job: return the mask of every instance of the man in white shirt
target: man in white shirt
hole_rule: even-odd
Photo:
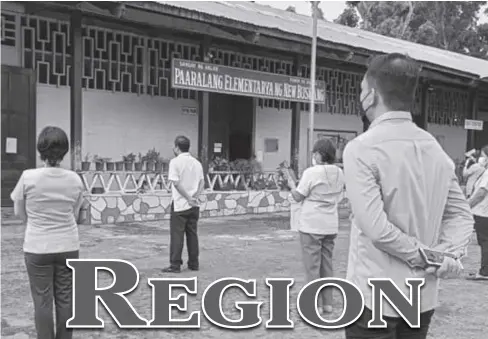
[[[413,123],[410,109],[414,100],[420,69],[416,62],[405,55],[394,53],[375,57],[369,66],[361,85],[361,106],[364,114],[371,123],[367,131],[348,143],[344,152],[344,167],[347,195],[350,201],[353,216],[352,220],[347,279],[359,287],[364,296],[365,308],[361,317],[346,329],[346,338],[426,339],[434,309],[437,305],[438,279],[459,274],[462,267],[458,259],[464,254],[472,233],[474,221],[467,201],[458,183],[454,164],[433,136]],[[410,328],[393,307],[383,298],[381,307],[388,328],[367,328],[372,316],[372,293],[368,278],[387,278],[392,280],[405,295],[410,296],[410,289],[405,283],[407,278],[426,277],[420,296],[420,328]],[[419,248],[427,248],[451,253],[454,258],[445,255],[441,268],[427,267],[420,253]]]
[[[482,148],[480,157],[478,162],[484,171],[474,184],[473,194],[470,196],[469,201],[475,221],[475,227],[478,243],[481,248],[481,266],[479,272],[475,273],[469,275],[468,279],[488,281],[488,144]]]
[[[170,161],[169,168],[168,179],[172,185],[172,201],[170,223],[170,266],[164,269],[163,272],[174,273],[178,273],[181,271],[182,259],[182,252],[184,244],[184,238],[186,233],[188,256],[188,268],[194,271],[198,271],[199,267],[199,246],[197,230],[197,225],[199,217],[199,210],[198,197],[202,192],[204,188],[204,177],[202,164],[189,153],[190,145],[190,140],[184,136],[178,136],[175,140],[174,153],[176,157]]]

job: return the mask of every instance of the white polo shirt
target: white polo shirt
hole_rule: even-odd
[[[25,252],[40,254],[71,252],[79,250],[79,239],[77,222],[75,216],[82,204],[83,200],[84,185],[81,179],[75,172],[61,168],[47,167],[43,168],[29,169],[24,171],[11,195],[13,201],[25,201],[25,206],[27,217],[24,244],[23,248]]]
[[[302,206],[300,214],[300,226],[299,231],[305,233],[324,235],[338,234],[339,222],[338,205],[341,199],[344,191],[345,183],[343,171],[337,165],[316,165],[305,170],[296,191],[305,197]]]
[[[174,182],[179,182],[185,191],[191,196],[197,193],[200,181],[204,179],[203,168],[200,162],[188,153],[182,153],[170,161],[169,167],[168,180]],[[191,208],[189,203],[176,189],[174,185],[172,185],[172,198],[175,212],[180,212],[188,210]]]
[[[485,195],[484,199],[477,204],[472,208],[472,213],[477,216],[488,218],[488,195]],[[480,189],[483,188],[488,191],[488,168],[483,174],[477,181],[475,184],[473,195]]]

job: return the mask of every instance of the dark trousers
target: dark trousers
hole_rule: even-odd
[[[481,266],[479,271],[479,275],[488,276],[488,218],[474,215],[475,223],[475,229],[477,237],[477,241],[481,248]]]
[[[322,278],[333,277],[333,262],[332,262],[335,239],[337,236],[336,234],[328,235],[320,235],[300,232],[300,239],[302,250],[302,258],[305,269],[308,282]],[[326,288],[321,291],[321,297],[318,301],[318,306],[332,306],[333,302],[333,288]]]
[[[186,238],[188,254],[188,267],[194,269],[199,269],[199,244],[197,230],[197,225],[199,218],[199,207],[193,207],[187,211],[175,212],[173,204],[171,208],[170,225],[170,266],[177,269],[182,265],[182,254],[184,243],[184,238],[186,233]]]
[[[66,322],[71,318],[72,310],[72,272],[66,265],[66,259],[75,259],[79,257],[79,251],[59,253],[47,254],[39,254],[25,253],[24,256],[34,305],[35,323],[38,339],[72,339],[72,330],[66,328]],[[53,310],[53,304],[55,304],[56,324],[56,332],[54,327]]]
[[[346,328],[346,339],[426,339],[433,314],[434,314],[434,310],[423,312],[420,316],[420,328],[410,328],[408,324],[402,318],[390,317],[383,317],[387,324],[387,328],[382,329],[368,328],[368,323],[372,318],[372,311],[365,307],[362,315],[355,323],[347,327]]]

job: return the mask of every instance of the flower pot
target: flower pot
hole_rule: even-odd
[[[81,170],[84,171],[88,171],[90,170],[91,162],[85,161],[84,160],[81,164]]]
[[[134,163],[135,172],[136,171],[142,171],[143,165],[143,163],[141,162],[138,162]]]
[[[163,163],[157,162],[155,165],[155,171],[158,172],[162,172]]]
[[[104,171],[104,163],[102,162],[97,162],[96,161],[95,166],[96,171]]]
[[[124,165],[125,171],[133,171],[133,162],[129,161],[125,161],[127,162],[124,162]]]
[[[116,162],[115,165],[115,170],[118,171],[123,171],[124,169],[124,162],[120,161],[121,162]]]
[[[107,171],[113,171],[115,170],[115,166],[114,162],[108,162],[107,161],[106,166]]]
[[[146,164],[146,170],[149,172],[155,171],[154,170],[155,163],[152,161],[147,161]]]

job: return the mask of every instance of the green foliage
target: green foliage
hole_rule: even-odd
[[[346,9],[334,22],[352,27],[356,27],[383,35],[410,41],[480,58],[488,59],[488,24],[478,24],[480,9],[488,2],[484,1],[450,2],[440,1],[433,2],[419,1],[405,1],[401,2],[385,1],[348,1]],[[488,14],[488,9],[484,12]]]

